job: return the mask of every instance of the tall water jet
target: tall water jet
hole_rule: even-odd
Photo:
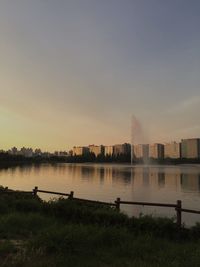
[[[134,145],[143,142],[144,138],[143,131],[141,124],[137,118],[133,115],[132,114],[131,121],[131,164],[133,164],[134,156],[135,158],[134,151]]]

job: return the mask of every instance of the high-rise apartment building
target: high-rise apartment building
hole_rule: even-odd
[[[176,142],[172,142],[170,143],[166,143],[164,146],[164,158],[166,158],[177,159],[181,157],[181,150],[180,143]]]
[[[99,146],[95,145],[89,145],[89,151],[90,153],[94,153],[96,157],[99,155],[103,155],[104,153],[104,146],[102,145]]]
[[[153,159],[163,159],[164,157],[164,146],[165,145],[156,143],[154,144],[149,145],[149,157]]]
[[[89,151],[88,147],[84,147],[78,146],[79,147],[74,146],[73,149],[73,156],[81,156],[87,154]]]
[[[105,146],[105,152],[104,152],[106,157],[107,154],[108,156],[112,156],[113,154],[113,146]]]
[[[123,143],[125,144],[118,144],[113,146],[113,153],[115,156],[120,155],[124,154],[122,155],[130,154],[131,150],[131,145],[127,143]]]
[[[182,158],[193,159],[199,159],[200,157],[200,138],[193,138],[191,139],[185,139],[181,140],[181,156]]]
[[[134,145],[133,149],[134,153],[134,157],[137,159],[141,159],[146,160],[149,158],[149,145],[147,144],[137,144],[139,145]]]

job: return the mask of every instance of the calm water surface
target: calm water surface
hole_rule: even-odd
[[[123,200],[174,203],[179,199],[182,200],[182,204],[184,208],[196,209],[200,210],[200,165],[163,166],[136,166],[112,164],[56,164],[54,165],[45,164],[38,166],[34,166],[18,167],[0,170],[0,185],[7,186],[13,189],[32,190],[35,185],[41,189],[52,190],[62,192],[74,191],[76,197],[113,202],[118,196]],[[157,216],[166,216],[173,217],[175,214],[173,208],[158,208],[152,207],[130,206],[122,205],[121,209],[129,215],[150,214]],[[183,213],[183,220],[187,225],[191,225],[200,220],[200,215]],[[40,196],[46,200],[53,196],[41,194]]]

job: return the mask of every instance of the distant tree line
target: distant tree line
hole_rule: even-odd
[[[88,153],[84,155],[78,155],[70,156],[66,158],[66,162],[71,163],[84,163],[88,162],[105,163],[130,163],[131,161],[131,155],[130,153],[124,154],[112,155],[108,155],[100,154],[96,157],[94,153]],[[188,159],[184,158],[174,159],[170,158],[160,159],[156,159],[150,158],[146,160],[140,159],[134,159],[133,162],[135,164],[166,164],[164,165],[170,164],[174,165],[179,164],[200,164],[200,159]]]
[[[40,156],[40,155],[32,157],[26,157],[22,155],[12,155],[6,152],[1,152],[0,155],[0,167],[7,167],[15,165],[21,165],[34,164],[47,163],[66,162],[66,157],[61,157],[54,156],[52,155],[48,157]]]
[[[130,153],[124,154],[112,155],[108,155],[100,154],[96,156],[94,153],[90,152],[83,155],[76,155],[67,157],[67,162],[72,163],[82,163],[86,162],[107,163],[111,162],[124,163],[130,163],[131,157]]]
[[[88,153],[84,155],[64,156],[54,156],[56,155],[42,156],[26,157],[22,155],[12,155],[8,153],[4,152],[0,152],[0,167],[7,167],[17,165],[37,164],[44,163],[130,163],[131,159],[131,157],[130,153],[125,154],[111,155],[113,156],[109,155],[100,154],[96,157],[94,153]],[[161,159],[157,160],[151,158],[145,161],[141,159],[135,159],[132,163],[139,164],[174,164],[172,165],[181,164],[200,164],[200,159],[188,159],[184,158],[178,159],[171,159],[169,158],[165,159]]]

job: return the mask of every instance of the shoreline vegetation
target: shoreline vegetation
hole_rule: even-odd
[[[0,187],[0,257],[1,267],[63,267],[67,266],[72,267],[120,267],[124,266],[129,267],[158,267],[199,266],[200,258],[200,223],[188,229],[183,226],[179,231],[174,219],[162,218],[141,215],[139,218],[129,217],[113,208],[102,204],[96,204],[86,203],[76,200],[60,198],[51,200],[47,202],[31,194],[23,193],[16,191],[9,193],[2,187]]]
[[[0,153],[0,168],[5,168],[14,166],[29,165],[33,164],[52,163],[108,163],[114,163],[119,164],[123,163],[130,164],[130,155],[107,156],[101,155],[97,156],[97,157],[92,153],[88,153],[87,155],[83,156],[51,156],[47,157],[39,156],[31,157],[27,157],[20,155],[11,155],[7,153]],[[143,160],[136,160],[132,163],[141,165],[143,164],[156,165],[168,165],[191,164],[200,164],[200,159],[185,159],[181,158],[183,159],[166,159],[160,160],[150,159],[146,162],[143,162]]]

